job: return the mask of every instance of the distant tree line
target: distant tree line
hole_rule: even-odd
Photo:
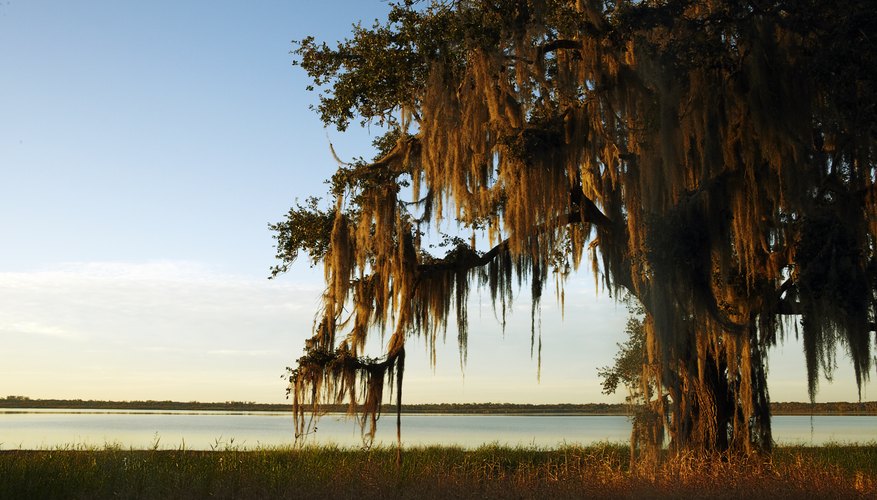
[[[111,410],[202,411],[291,411],[293,405],[287,404],[257,403],[252,401],[200,402],[195,401],[181,402],[166,400],[122,401],[47,399],[31,399],[25,396],[12,395],[0,399],[0,408],[13,409],[44,409]],[[414,414],[441,414],[544,415],[628,415],[632,408],[627,404],[594,403],[582,404],[521,404],[488,402],[484,403],[439,403],[403,405],[403,413]],[[784,402],[771,404],[772,415],[842,414],[849,415],[877,415],[877,401],[855,403],[845,402],[810,403],[806,402]],[[323,410],[327,413],[347,413],[348,405],[324,405]],[[382,412],[394,412],[393,405],[383,405]]]

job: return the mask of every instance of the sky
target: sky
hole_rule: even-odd
[[[0,4],[0,395],[76,399],[285,402],[284,370],[297,359],[311,330],[322,287],[322,273],[301,259],[290,272],[274,280],[266,279],[275,260],[270,223],[280,221],[295,201],[326,193],[325,181],[337,167],[329,149],[330,140],[340,157],[371,156],[370,141],[378,131],[353,127],[345,134],[324,127],[309,106],[317,101],[302,70],[292,66],[291,41],[311,35],[331,43],[346,36],[355,22],[368,24],[388,11],[387,3],[376,0],[189,1],[9,0]],[[542,377],[530,352],[530,305],[526,298],[517,301],[505,332],[499,327],[488,297],[473,293],[468,362],[462,367],[453,330],[439,347],[436,366],[430,366],[424,339],[410,339],[405,376],[406,403],[470,402],[558,403],[619,402],[624,395],[603,396],[596,369],[611,363],[627,317],[626,309],[604,293],[595,294],[593,277],[586,272],[568,283],[564,315],[549,296],[542,301]],[[802,349],[792,333],[786,343],[770,353],[769,385],[773,401],[805,401],[807,396]],[[857,394],[848,359],[840,352],[833,384],[822,379],[817,401],[856,400]]]

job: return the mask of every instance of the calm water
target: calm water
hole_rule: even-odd
[[[270,412],[108,411],[0,410],[0,449],[33,449],[83,445],[88,446],[120,445],[124,448],[150,448],[157,444],[161,448],[211,449],[228,447],[288,446],[293,444],[292,419],[290,413]],[[588,444],[603,441],[627,443],[631,424],[622,416],[527,416],[481,415],[403,415],[403,444],[408,445],[451,444],[473,448],[486,443],[547,447],[565,444]],[[776,416],[773,422],[774,439],[779,443],[819,445],[828,442],[877,442],[877,416],[813,416]],[[319,420],[317,432],[308,437],[308,442],[357,447],[361,441],[356,423],[342,416],[328,415]],[[376,443],[395,444],[395,418],[388,415],[379,424]]]

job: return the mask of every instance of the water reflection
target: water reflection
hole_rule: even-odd
[[[124,448],[147,449],[152,447],[197,449],[252,448],[263,446],[293,446],[292,416],[285,412],[261,412],[86,410],[0,410],[0,449],[35,449],[77,446],[98,447],[113,445]],[[498,415],[418,415],[403,415],[403,443],[408,446],[423,445],[455,445],[472,448],[488,443],[515,446],[552,447],[567,444],[592,444],[596,442],[628,442],[630,427],[628,419],[622,416],[520,416]],[[773,423],[774,438],[778,443],[816,445],[832,442],[877,442],[877,416],[776,416]],[[356,422],[341,415],[326,415],[318,423],[316,432],[306,438],[308,443],[359,447],[362,443]],[[395,430],[393,419],[386,419],[379,426],[375,444],[395,445]]]

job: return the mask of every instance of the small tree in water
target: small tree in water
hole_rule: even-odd
[[[454,315],[463,360],[467,349],[467,297],[472,286],[484,286],[501,314],[511,302],[514,284],[529,279],[534,315],[545,284],[553,275],[562,304],[564,283],[588,253],[592,271],[613,294],[628,291],[643,304],[645,353],[643,397],[655,416],[650,436],[668,435],[671,450],[761,450],[772,446],[765,351],[785,338],[784,316],[803,339],[811,399],[821,370],[831,370],[839,345],[849,355],[859,386],[869,378],[877,292],[877,171],[875,165],[877,98],[877,11],[869,0],[831,2],[696,0],[631,1],[555,0],[458,0],[394,5],[386,22],[355,29],[352,38],[332,47],[307,38],[297,44],[298,62],[323,90],[318,109],[325,123],[344,129],[355,118],[384,124],[391,131],[377,143],[378,158],[341,165],[331,181],[332,203],[325,209],[316,202],[296,207],[275,226],[280,273],[303,251],[325,267],[326,289],[314,331],[289,378],[299,433],[320,401],[346,402],[361,416],[365,435],[372,435],[386,383],[400,402],[406,339],[425,335],[430,346]],[[472,240],[457,242],[445,256],[428,254],[429,227],[448,219]],[[381,358],[365,356],[366,338],[386,330],[391,331]]]

